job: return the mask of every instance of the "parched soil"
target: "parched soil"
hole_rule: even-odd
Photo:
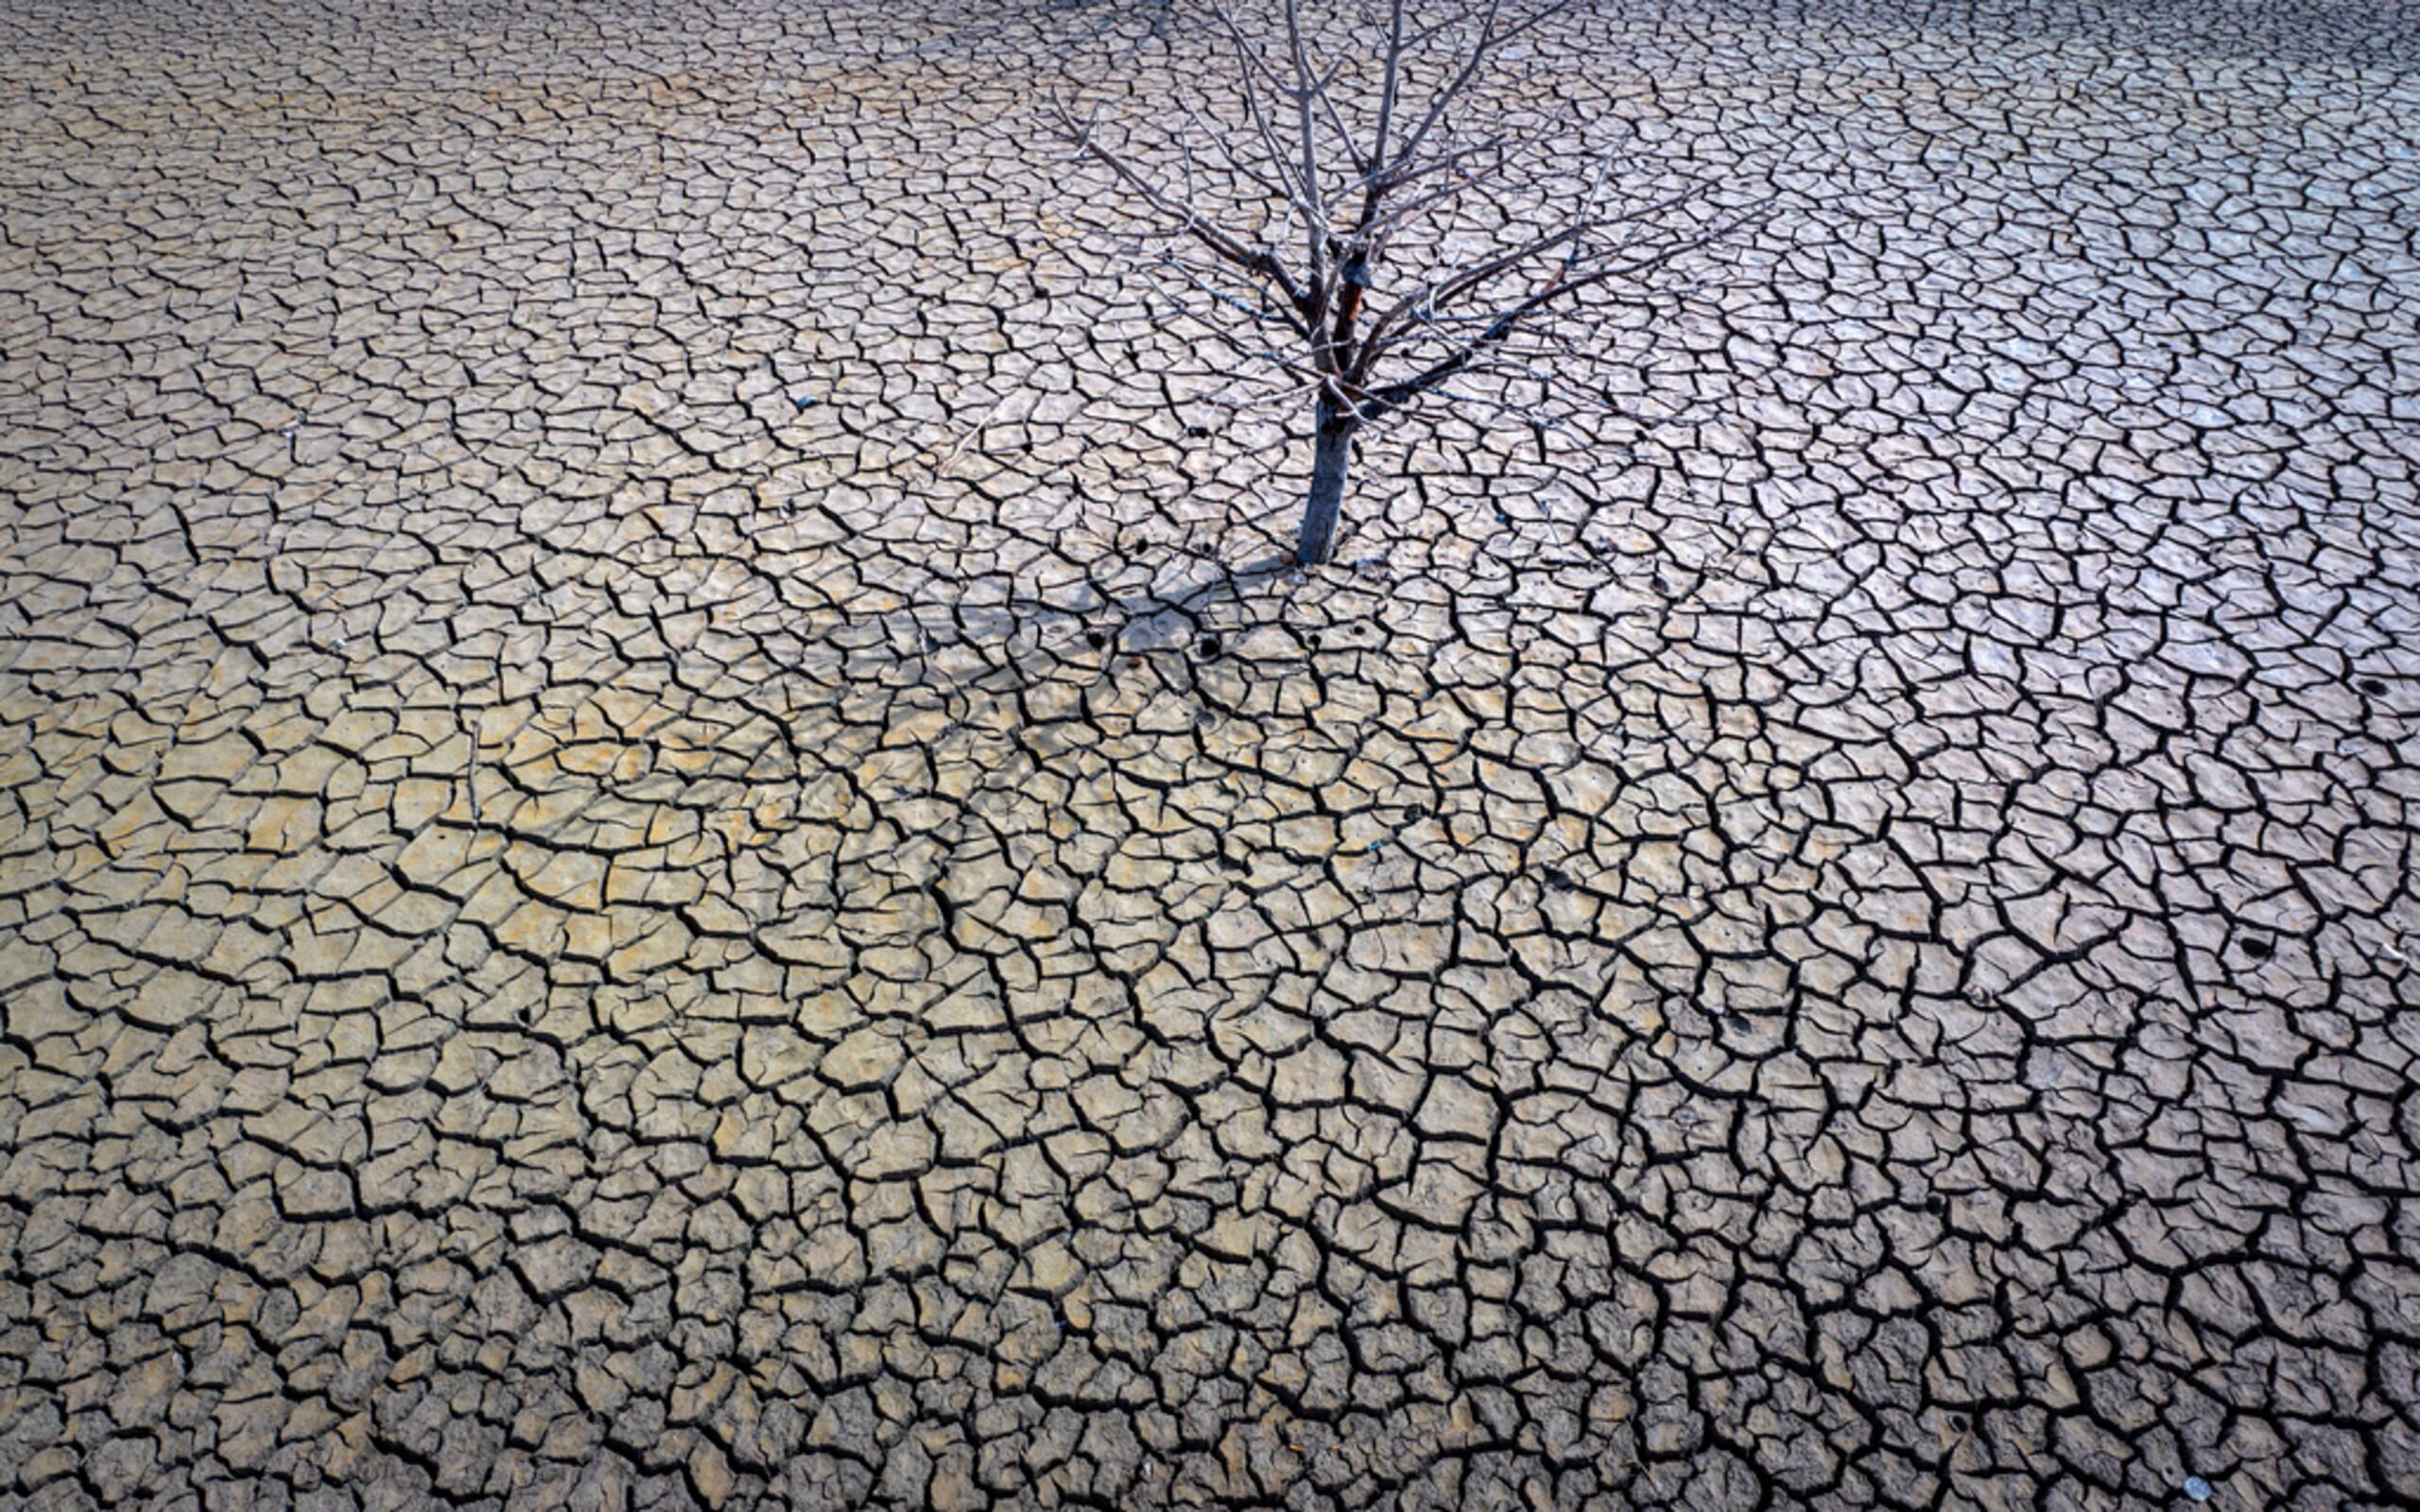
[[[1604,302],[1585,411],[1442,411],[1364,447],[1339,567],[1283,572],[1309,416],[1252,399],[1239,341],[1132,270],[1125,214],[1040,129],[1056,86],[1144,122],[1206,64],[1199,23],[1148,0],[0,2],[0,1503],[11,1507],[2173,1508],[2382,1508],[2420,1487],[2420,10],[2393,1],[1601,2],[1541,43],[1549,77],[1635,124],[1635,183],[1692,182],[1754,218]]]

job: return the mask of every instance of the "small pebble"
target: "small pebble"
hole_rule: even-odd
[[[2183,1484],[2183,1489],[2187,1498],[2197,1503],[2207,1502],[2211,1497],[2212,1489],[2208,1482],[2200,1476],[2187,1476]]]

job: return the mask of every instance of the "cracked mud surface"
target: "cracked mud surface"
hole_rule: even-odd
[[[1447,426],[1370,447],[1338,571],[1223,576],[1277,550],[1308,447],[1213,404],[1218,362],[1063,230],[1115,223],[1018,149],[1056,56],[1137,46],[1131,109],[1169,65],[1103,5],[76,6],[11,0],[0,11],[0,1489],[8,1506],[2154,1507],[2368,1507],[2420,1494],[2420,26],[2394,4],[1602,7],[1589,77],[1675,161],[1780,195],[1775,214],[1608,325],[1602,371],[1633,414],[1587,442]]]

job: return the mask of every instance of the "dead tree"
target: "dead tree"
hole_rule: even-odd
[[[1452,386],[1489,370],[1535,376],[1584,329],[1584,291],[1649,270],[1707,236],[1647,232],[1652,217],[1679,198],[1641,205],[1624,195],[1617,158],[1592,124],[1531,83],[1546,71],[1530,48],[1577,0],[1203,0],[1229,67],[1222,88],[1206,85],[1167,102],[1165,129],[1114,128],[1098,113],[1057,111],[1063,138],[1152,215],[1157,265],[1177,272],[1203,308],[1259,327],[1259,350],[1315,407],[1315,455],[1295,558],[1305,566],[1331,558],[1356,436],[1428,400],[1479,397]]]

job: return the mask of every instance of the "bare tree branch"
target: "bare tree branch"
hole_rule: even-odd
[[[1581,318],[1592,290],[1640,276],[1733,229],[1639,234],[1694,199],[1689,190],[1615,206],[1622,167],[1586,116],[1551,89],[1570,82],[1533,59],[1511,66],[1517,46],[1574,11],[1578,0],[1201,0],[1230,65],[1224,91],[1183,88],[1176,131],[1103,139],[1097,120],[1060,111],[1055,125],[1075,148],[1168,226],[1169,246],[1159,261],[1214,311],[1236,311],[1256,327],[1275,318],[1297,351],[1265,352],[1270,367],[1312,394],[1318,424],[1313,481],[1298,554],[1305,562],[1326,559],[1354,435],[1432,396],[1479,403],[1452,382],[1490,369],[1545,379],[1537,366],[1568,347],[1531,329]],[[1222,280],[1259,290],[1257,307],[1218,285]],[[1300,258],[1278,251],[1290,228]]]

